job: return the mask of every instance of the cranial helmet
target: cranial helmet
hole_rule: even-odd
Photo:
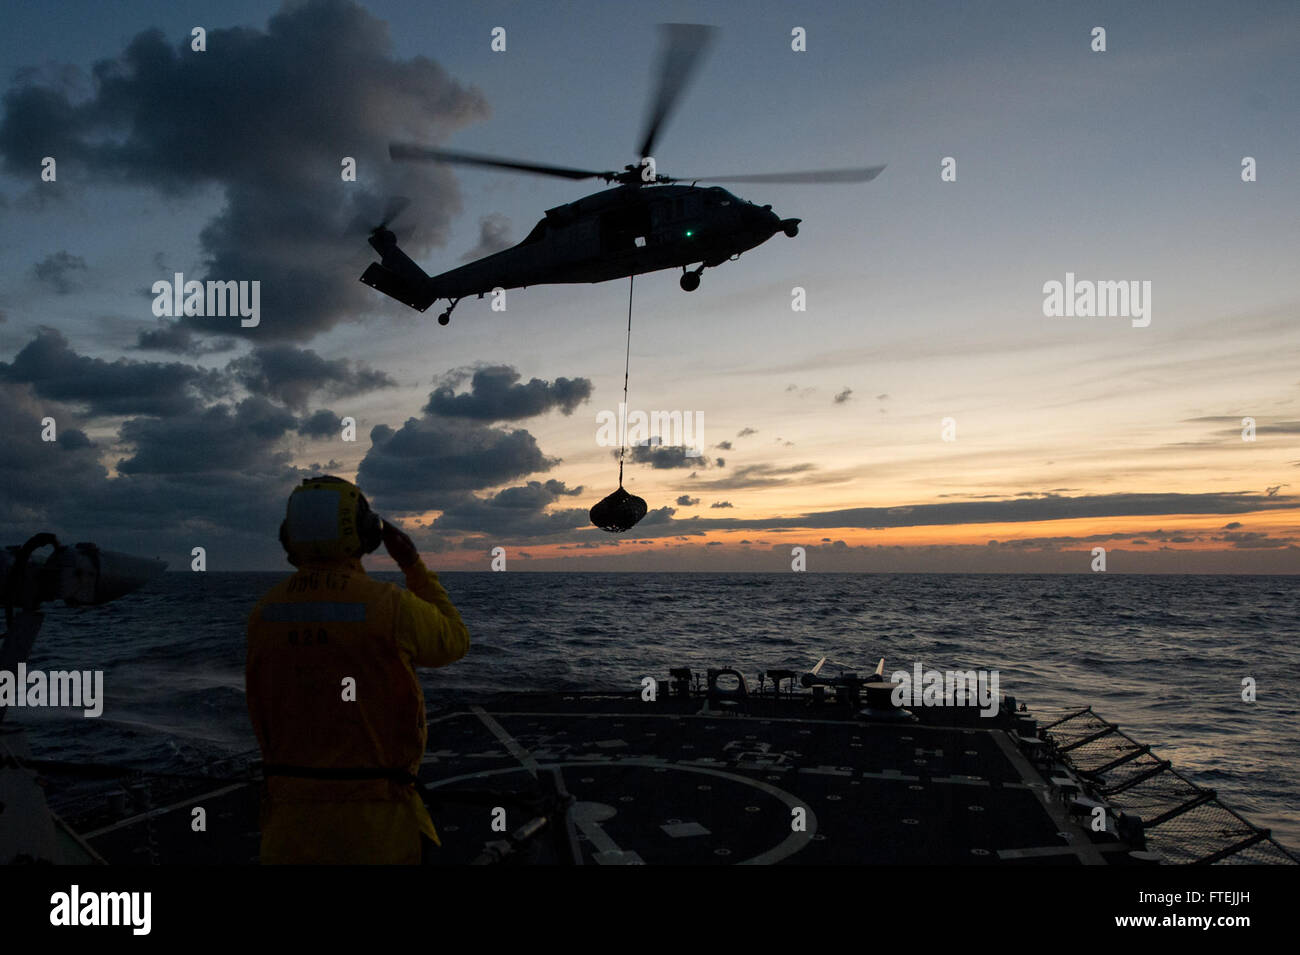
[[[310,560],[339,560],[360,557],[377,549],[382,540],[382,521],[370,508],[367,500],[356,485],[334,476],[306,478],[290,495],[285,519],[280,526],[279,537],[291,563],[297,565]]]

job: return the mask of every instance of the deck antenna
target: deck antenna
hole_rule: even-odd
[[[634,283],[634,276],[629,276],[629,291],[624,386],[619,456],[619,477],[617,490],[592,507],[588,515],[593,525],[610,532],[620,533],[629,529],[641,520],[648,511],[645,500],[629,493],[623,487],[624,462],[625,458],[628,409],[628,394],[630,363],[630,348]]]

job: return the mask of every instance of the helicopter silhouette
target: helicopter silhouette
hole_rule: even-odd
[[[682,290],[695,291],[705,268],[716,267],[763,243],[780,231],[791,238],[798,234],[800,218],[780,218],[769,205],[758,206],[718,186],[699,186],[695,183],[847,183],[873,180],[885,166],[732,176],[668,177],[657,172],[651,151],[712,40],[716,28],[697,24],[661,24],[664,40],[657,70],[659,81],[639,150],[642,159],[617,171],[596,171],[397,143],[390,144],[390,157],[396,161],[431,161],[494,168],[575,180],[602,179],[613,187],[552,208],[518,245],[431,277],[401,250],[389,226],[410,201],[400,198],[391,203],[380,224],[370,231],[369,243],[381,257],[360,276],[363,283],[422,312],[442,298],[450,304],[437,318],[445,326],[460,299],[495,291],[545,284],[596,283],[680,266]]]

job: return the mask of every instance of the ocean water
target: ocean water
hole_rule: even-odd
[[[471,633],[471,653],[452,667],[422,672],[430,704],[501,690],[636,688],[645,674],[666,680],[669,667],[735,666],[751,678],[768,667],[807,669],[821,656],[866,671],[884,656],[887,669],[996,669],[1002,689],[1036,710],[1089,706],[1198,782],[1295,850],[1300,838],[1300,578],[1283,576],[664,574],[537,574],[511,572],[441,574]],[[246,618],[256,600],[282,575],[266,573],[169,573],[127,598],[93,610],[52,605],[30,659],[33,669],[103,669],[106,701],[102,718],[84,719],[77,710],[26,709],[9,714],[28,728],[33,749],[40,758],[105,762],[168,772],[194,771],[212,759],[256,749],[244,704],[243,675]],[[1257,685],[1257,702],[1242,702],[1242,680],[1250,676]]]

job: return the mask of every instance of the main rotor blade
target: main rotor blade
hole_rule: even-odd
[[[379,223],[375,224],[373,211],[358,211],[353,217],[347,228],[348,234],[374,234],[389,227],[403,212],[411,204],[411,198],[403,196],[390,196],[386,202]]]
[[[616,175],[611,172],[594,171],[551,165],[525,162],[477,154],[434,149],[406,143],[391,143],[389,149],[392,160],[434,161],[506,169],[528,173],[553,176],[574,180],[606,177]]]
[[[701,181],[725,183],[799,183],[808,184],[866,182],[877,177],[886,166],[880,166],[781,173],[728,176],[717,177],[711,176],[696,177],[688,176],[674,177],[678,181]]]
[[[650,157],[659,134],[702,60],[702,56],[717,31],[716,27],[697,24],[660,24],[663,43],[658,64],[658,88],[648,117],[638,158]]]
[[[390,198],[387,205],[380,223],[375,229],[375,231],[387,228],[411,203],[411,198],[403,196],[395,196]]]

